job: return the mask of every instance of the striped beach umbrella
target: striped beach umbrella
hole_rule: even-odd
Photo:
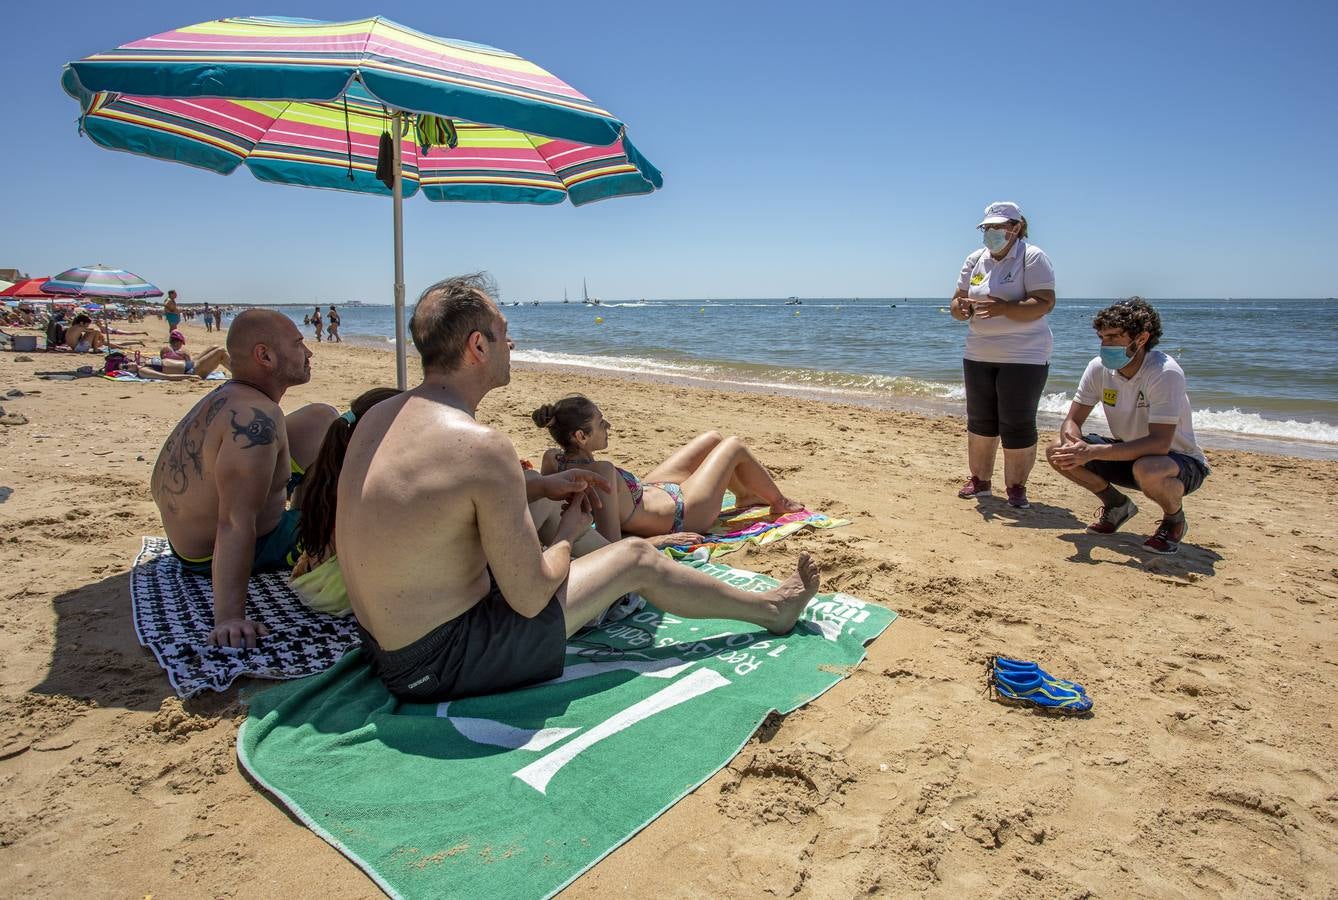
[[[379,17],[344,23],[282,18],[230,18],[169,31],[69,64],[61,77],[64,90],[81,103],[80,131],[100,146],[176,161],[228,175],[243,165],[262,181],[393,196],[397,361],[400,387],[406,384],[401,198],[421,192],[431,200],[579,205],[610,197],[649,193],[662,186],[662,176],[633,146],[621,121],[551,73],[509,52],[473,43],[430,36]]]
[[[141,277],[125,270],[99,264],[74,268],[53,276],[41,285],[41,290],[47,294],[86,298],[128,300],[163,296],[161,290]]]

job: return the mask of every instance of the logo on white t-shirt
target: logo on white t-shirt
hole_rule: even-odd
[[[1149,403],[1142,389],[1140,389],[1136,397],[1135,408],[1149,408]]]

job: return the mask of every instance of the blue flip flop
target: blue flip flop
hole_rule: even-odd
[[[987,687],[992,699],[1002,703],[1029,707],[1045,712],[1066,715],[1084,715],[1091,711],[1093,703],[1081,687],[1073,682],[1051,677],[1034,663],[991,656],[987,661]]]

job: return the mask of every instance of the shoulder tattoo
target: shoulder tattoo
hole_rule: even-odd
[[[253,417],[249,423],[240,424],[235,410],[231,414],[231,426],[233,430],[233,440],[244,439],[248,442],[241,449],[249,449],[256,446],[273,444],[277,435],[277,427],[275,421],[261,410],[255,407],[251,407]]]

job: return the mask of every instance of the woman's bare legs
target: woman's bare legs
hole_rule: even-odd
[[[673,453],[662,463],[645,476],[646,481],[661,482],[682,483],[698,469],[707,456],[725,438],[717,431],[709,431],[696,437],[683,447]]]
[[[567,636],[574,634],[628,592],[638,592],[661,610],[687,618],[722,618],[749,622],[781,635],[790,631],[819,587],[819,568],[806,552],[801,554],[795,573],[773,590],[760,593],[742,591],[691,568],[672,561],[641,539],[624,539],[572,562],[569,577],[557,595],[563,607]]]
[[[195,369],[194,374],[203,379],[221,366],[230,369],[230,359],[226,350],[221,347],[213,346],[200,353],[195,359]]]
[[[777,514],[802,509],[802,505],[785,497],[764,467],[738,437],[730,437],[722,440],[707,456],[697,470],[681,483],[684,502],[684,528],[690,531],[706,531],[718,516],[725,488],[737,482],[743,495],[758,498]]]
[[[646,475],[646,481],[683,484],[702,464],[711,451],[726,439],[717,431],[710,431],[699,435]],[[731,475],[727,488],[735,494],[737,508],[744,508],[764,503],[763,497],[752,494],[736,475]]]

